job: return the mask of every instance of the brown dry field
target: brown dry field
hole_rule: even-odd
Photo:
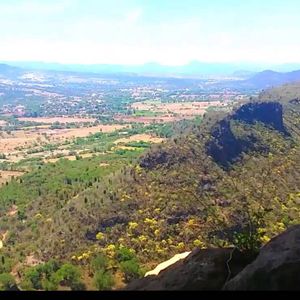
[[[90,118],[72,117],[36,117],[38,118],[30,117],[21,117],[17,119],[20,121],[26,121],[35,122],[39,123],[52,124],[56,122],[63,123],[83,123],[94,122],[97,120],[94,118]]]
[[[165,139],[150,135],[151,134],[138,134],[128,137],[119,139],[114,142],[115,145],[123,143],[125,144],[129,142],[137,142],[141,141],[153,143],[162,143]]]
[[[63,159],[67,159],[71,161],[75,161],[76,160],[76,156],[74,155],[67,155],[57,158],[50,158],[52,157],[48,158],[48,157],[44,159],[44,162],[47,163],[56,163],[58,160]],[[81,154],[79,153],[77,154],[83,158],[89,158],[94,156],[92,155],[99,155],[99,153],[97,154],[93,153],[89,153]]]
[[[13,177],[19,177],[23,175],[24,173],[25,172],[13,171],[4,171],[0,170],[0,185],[5,184],[5,183],[10,181],[12,178]]]
[[[164,113],[160,116],[131,116],[119,115],[115,116],[116,120],[130,123],[131,122],[143,123],[147,124],[154,123],[165,123],[177,121],[185,119],[191,119],[196,116],[202,116],[210,106],[225,106],[222,102],[218,101],[204,102],[192,102],[170,103],[155,103],[145,101],[147,102],[137,102],[132,104],[131,107],[132,109],[139,110],[150,111]]]
[[[128,127],[124,125],[119,125],[101,125],[90,127],[77,128],[67,129],[55,129],[51,130],[46,128],[42,128],[29,130],[24,130],[14,131],[9,135],[3,133],[0,139],[0,153],[8,154],[15,150],[19,147],[23,147],[28,148],[32,147],[34,143],[55,143],[74,138],[79,137],[85,137],[90,134],[94,134],[100,132],[106,133],[121,129]],[[47,134],[48,140],[43,136]]]
[[[44,162],[47,163],[55,163],[61,159],[64,158],[62,159],[67,159],[71,161],[75,161],[76,160],[76,156],[65,156],[63,157],[57,158],[53,158],[45,159]]]
[[[179,116],[168,115],[153,117],[133,116],[126,116],[124,115],[120,116],[121,115],[117,116],[114,119],[118,121],[122,121],[128,123],[142,123],[146,124],[157,123],[167,123],[177,121],[179,121],[183,119],[191,119],[195,116],[183,116],[185,117]]]
[[[134,103],[130,106],[134,109],[139,110],[148,110],[156,112],[161,112],[191,116],[192,115],[203,115],[208,107],[213,106],[222,106],[223,104],[219,101],[215,101],[211,102],[192,102],[170,103],[154,103],[140,102]]]

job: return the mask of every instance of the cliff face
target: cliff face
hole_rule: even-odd
[[[254,134],[257,130],[251,132],[251,127],[257,123],[259,123],[266,127],[277,131],[285,135],[288,135],[283,123],[283,109],[281,104],[277,102],[266,102],[262,103],[249,103],[239,108],[231,115],[218,122],[213,128],[211,134],[211,139],[206,145],[207,154],[213,158],[215,162],[222,166],[224,168],[229,168],[231,164],[238,160],[242,153],[246,153],[252,151],[265,152],[269,150],[267,143],[260,139]],[[248,125],[247,132],[240,136],[235,133],[234,129],[239,123]]]
[[[221,249],[215,249],[195,250],[185,259],[177,262],[161,272],[158,276],[148,276],[142,279],[134,281],[126,287],[126,290],[234,290],[300,290],[300,225],[297,225],[271,240],[268,244],[263,247],[257,257],[242,253],[233,248]]]
[[[261,103],[251,103],[244,105],[238,109],[232,117],[233,120],[238,120],[250,124],[255,124],[255,122],[260,122],[267,126],[268,126],[282,133],[286,133],[283,123],[283,109],[281,104],[277,102],[263,102]]]

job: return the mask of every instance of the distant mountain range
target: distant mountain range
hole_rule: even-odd
[[[15,63],[14,65],[0,64],[0,77],[5,77],[9,79],[15,79],[28,72],[41,72],[50,74],[51,76],[55,76],[55,72],[62,72],[68,75],[74,75],[88,76],[91,74],[105,75],[110,77],[119,75],[124,76],[141,76],[166,77],[199,78],[208,78],[209,76],[222,79],[222,76],[233,79],[230,81],[219,81],[219,84],[228,87],[234,87],[238,86],[259,89],[264,89],[277,86],[290,82],[300,81],[300,70],[288,72],[277,72],[273,70],[267,70],[259,72],[237,69],[234,71],[234,66],[229,64],[212,64],[194,63],[180,67],[173,67],[163,66],[154,63],[139,66],[103,65],[66,65],[42,63],[32,63]],[[230,76],[225,74],[230,72]]]
[[[246,63],[210,63],[195,61],[193,61],[188,64],[181,66],[168,66],[159,64],[154,62],[141,65],[128,65],[96,64],[92,65],[70,64],[49,63],[41,62],[10,62],[6,64],[27,69],[75,72],[100,73],[104,74],[123,73],[135,73],[141,75],[166,76],[203,76],[207,75],[232,76],[241,75],[240,78],[245,78],[253,74],[261,71],[265,69],[271,69],[278,72],[289,72],[293,70],[300,69],[300,64],[266,65],[262,65]]]

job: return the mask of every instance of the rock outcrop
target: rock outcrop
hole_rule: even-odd
[[[249,265],[241,272],[224,286],[224,290],[300,290],[300,225],[291,228],[282,234],[273,239],[261,249],[260,253],[254,262]]]
[[[192,252],[187,258],[179,261],[160,272],[158,276],[148,276],[130,283],[125,289],[128,290],[220,290],[226,281],[240,272],[247,264],[253,260],[253,257],[248,257],[233,249],[207,249],[203,250],[197,249]]]
[[[174,264],[178,261],[186,258],[192,252],[183,252],[185,253],[176,254],[175,256],[168,260],[158,265],[155,269],[150,271],[145,274],[145,277],[153,275],[157,275],[163,270]]]
[[[254,257],[248,254],[242,253],[235,249],[216,249],[194,250],[190,255],[161,271],[158,276],[148,276],[130,283],[124,290],[300,290],[300,224],[291,228],[282,234],[274,238],[266,245],[261,250],[258,256]]]

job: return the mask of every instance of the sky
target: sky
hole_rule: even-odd
[[[121,64],[134,65],[155,62],[165,65],[184,65],[192,61],[213,62],[294,63],[300,63],[300,0],[294,0],[0,0],[0,61],[28,61],[53,62],[71,64]]]

